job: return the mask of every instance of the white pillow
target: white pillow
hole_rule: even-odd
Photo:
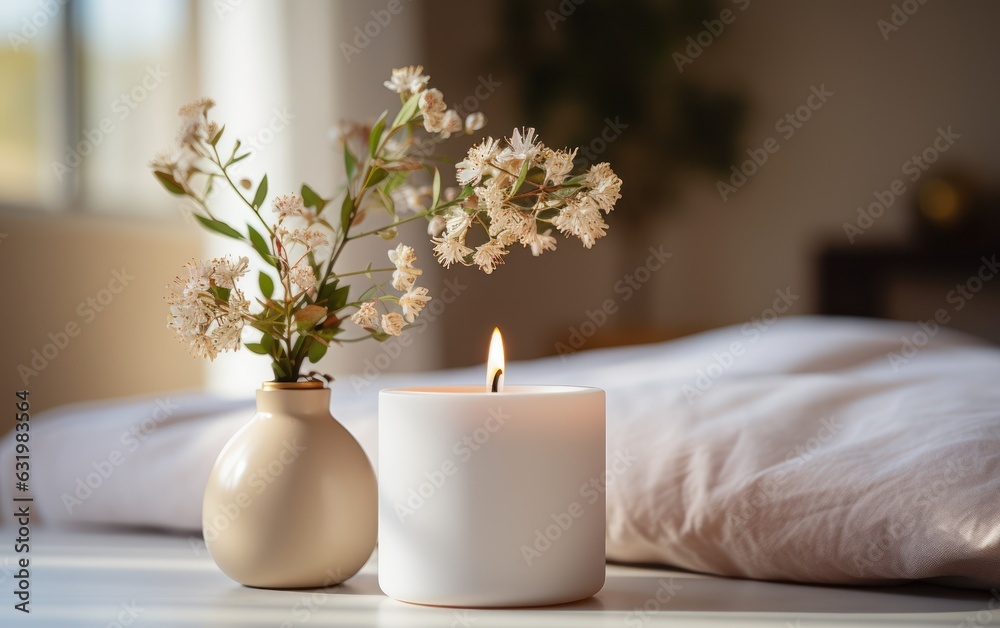
[[[974,587],[1000,586],[1000,383],[1000,350],[942,329],[925,341],[920,328],[909,324],[847,319],[800,318],[732,327],[659,345],[596,351],[509,365],[507,379],[510,384],[576,384],[602,387],[608,392],[608,556],[611,560],[662,563],[708,573],[755,578],[843,584],[882,583],[921,578]],[[152,417],[156,400],[145,398],[65,408],[33,418],[35,512],[47,523],[100,522],[199,530],[201,491],[219,449],[253,413],[253,402],[231,402],[200,395],[162,395],[176,406],[162,421]],[[358,388],[348,378],[333,385],[332,410],[376,461],[377,389],[405,385],[479,383],[484,373],[478,368],[414,375],[385,376]],[[0,469],[13,469],[11,437],[0,450]],[[10,482],[0,483],[3,500],[10,500]],[[121,464],[109,460],[113,451],[121,451]],[[924,345],[913,353],[906,342]]]

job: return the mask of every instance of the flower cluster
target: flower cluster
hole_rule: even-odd
[[[517,130],[503,143],[487,137],[457,165],[457,187],[442,186],[441,173],[429,158],[436,144],[460,133],[471,134],[483,128],[487,119],[478,111],[462,118],[418,66],[394,69],[385,86],[400,95],[400,108],[395,117],[384,111],[372,124],[342,124],[338,138],[343,153],[346,181],[334,202],[304,184],[299,192],[270,196],[266,174],[255,183],[246,178],[233,179],[233,166],[250,155],[237,138],[224,152],[220,143],[227,128],[208,117],[214,101],[204,98],[181,108],[177,147],[153,159],[152,172],[169,193],[192,200],[195,218],[207,229],[241,242],[259,255],[258,294],[252,305],[236,282],[248,272],[249,258],[217,258],[205,263],[189,262],[168,289],[169,323],[195,355],[212,360],[221,352],[246,346],[250,351],[270,357],[276,381],[295,382],[302,376],[305,362],[318,362],[332,344],[400,336],[432,300],[428,288],[416,285],[422,274],[413,248],[401,242],[388,251],[389,266],[344,272],[335,266],[347,243],[365,237],[397,238],[401,224],[426,217],[435,255],[443,265],[474,265],[491,274],[517,242],[537,255],[556,248],[554,230],[579,238],[588,249],[607,229],[603,218],[620,198],[621,181],[606,163],[574,174],[575,150],[551,150],[538,141],[533,129]],[[209,205],[215,185],[232,190],[247,210],[248,223],[219,220]],[[374,229],[359,227],[369,215],[382,215],[383,209],[390,219]],[[356,285],[344,282],[351,276],[371,283],[360,295],[350,296]],[[410,184],[411,173],[426,171],[429,180]],[[248,326],[261,335],[256,343],[242,337]],[[352,338],[345,318],[365,332]],[[478,237],[470,233],[482,227],[484,234]]]
[[[193,355],[213,360],[221,352],[239,349],[244,322],[249,318],[249,303],[236,285],[237,280],[247,272],[249,258],[241,257],[236,263],[227,258],[215,258],[206,263],[188,262],[183,268],[183,274],[175,278],[168,288],[167,302],[169,306],[168,326],[176,331],[187,343],[189,349]]]
[[[448,268],[452,264],[476,265],[487,274],[492,273],[508,252],[508,246],[517,243],[529,248],[534,256],[556,248],[556,240],[552,233],[553,228],[566,235],[578,237],[587,249],[607,233],[603,214],[610,213],[619,199],[622,182],[607,163],[596,164],[580,175],[571,177],[577,150],[554,150],[543,145],[532,129],[514,129],[505,146],[493,138],[487,138],[470,149],[465,159],[456,165],[458,182],[473,189],[474,193],[462,205],[451,208],[433,225],[435,254],[442,265]],[[469,229],[476,224],[483,225],[489,240],[473,248],[466,244]]]
[[[376,306],[378,299],[363,302],[351,317],[352,322],[372,332],[378,332],[380,321],[382,332],[392,336],[400,336],[406,323],[413,323],[416,317],[431,299],[426,288],[414,286],[417,279],[423,272],[414,266],[417,258],[413,249],[405,244],[399,244],[395,249],[389,250],[388,257],[395,267],[392,275],[391,286],[404,294],[400,298],[386,297],[382,300],[395,300],[401,308],[401,312],[388,312],[380,317]]]
[[[486,124],[485,116],[479,112],[470,113],[464,121],[456,110],[448,109],[441,91],[435,88],[426,88],[430,78],[423,74],[423,66],[416,65],[393,69],[390,80],[384,82],[385,87],[399,94],[405,99],[418,96],[418,104],[425,130],[429,133],[440,133],[445,139],[453,134],[463,132],[470,134],[481,129]]]

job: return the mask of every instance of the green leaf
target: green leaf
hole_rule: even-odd
[[[252,204],[255,209],[259,209],[261,206],[267,194],[268,188],[268,181],[266,173],[262,179],[258,187]]]
[[[420,92],[410,97],[402,107],[394,120],[392,124],[393,129],[403,123],[409,122],[419,107]]]
[[[283,379],[287,377],[285,370],[278,362],[272,362],[272,369],[274,373],[277,381]]]
[[[388,176],[389,176],[389,172],[384,169],[380,168],[374,168],[371,173],[368,180],[367,185],[368,188],[374,187]]]
[[[336,291],[340,280],[335,279],[323,285],[318,289],[317,302],[325,301],[327,299]]]
[[[345,141],[344,148],[344,163],[346,176],[349,182],[354,180],[357,172],[357,163],[356,159],[349,149],[347,144]]]
[[[262,344],[258,343],[244,343],[247,349],[254,353],[262,355],[267,355],[268,351]]]
[[[328,342],[332,340],[336,334],[343,332],[343,329],[339,327],[334,327],[317,330],[313,332],[313,336],[320,338]]]
[[[267,333],[263,333],[260,344],[269,352],[270,352],[274,345],[274,340],[272,336]]]
[[[335,290],[331,296],[327,305],[329,311],[333,312],[341,309],[346,305],[350,288],[348,284]]]
[[[394,202],[389,194],[385,193],[382,188],[375,188],[376,192],[383,206],[394,220],[396,215]]]
[[[441,188],[441,180],[440,173],[437,167],[434,168],[434,173],[432,189],[432,201],[430,207],[432,209],[436,208],[440,200]]]
[[[216,146],[218,142],[221,138],[225,129],[225,125],[223,125],[213,137],[209,142],[211,146]]]
[[[248,225],[248,230],[249,238],[253,247],[265,262],[276,268],[278,267],[278,259],[271,253],[266,239],[251,226]]]
[[[154,171],[154,175],[168,192],[175,195],[186,195],[185,191],[177,182],[171,174],[159,171]]]
[[[224,166],[227,167],[245,159],[250,156],[251,152],[247,152],[241,155],[235,156],[230,158]]]
[[[231,290],[227,288],[217,287],[219,286],[214,286],[210,288],[211,294],[220,300],[228,303],[231,292]]]
[[[343,234],[347,234],[352,218],[352,213],[354,208],[352,199],[349,191],[345,193],[345,197],[341,209],[341,229]]]
[[[195,217],[202,225],[208,229],[229,237],[240,240],[244,240],[243,235],[225,223],[221,221],[199,215],[195,215]]]
[[[408,176],[408,172],[393,172],[382,187],[387,194],[390,194],[404,183]]]
[[[363,293],[358,299],[356,303],[362,303],[371,300],[374,296],[378,290],[378,286],[374,285]]]
[[[321,342],[314,340],[313,341],[308,350],[308,357],[311,363],[316,363],[326,354],[328,347]]]
[[[522,165],[518,178],[515,183],[511,191],[511,195],[516,194],[520,187],[523,183],[532,164],[531,159],[526,159]]]
[[[386,117],[388,112],[387,110],[382,113],[373,127],[369,137],[369,155],[371,158],[375,158],[384,128]]]
[[[274,291],[274,283],[272,278],[267,274],[262,271],[259,274],[259,284],[262,294],[265,299],[271,299]]]
[[[317,214],[320,213],[329,201],[320,196],[306,184],[303,184],[301,188],[301,195],[303,199],[303,204],[307,207],[315,207]]]

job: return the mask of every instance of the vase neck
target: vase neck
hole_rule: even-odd
[[[330,389],[322,389],[260,390],[256,391],[256,405],[259,412],[286,414],[304,417],[311,416],[330,417]]]

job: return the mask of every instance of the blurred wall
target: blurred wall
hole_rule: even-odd
[[[645,338],[666,337],[751,320],[773,304],[778,290],[790,290],[795,299],[789,314],[814,313],[817,301],[815,259],[821,244],[849,245],[842,225],[858,220],[857,208],[873,202],[873,192],[887,189],[911,157],[932,145],[940,127],[961,135],[935,165],[960,165],[992,182],[1000,175],[1000,124],[994,106],[1000,94],[1000,77],[995,70],[1000,44],[995,32],[1000,6],[991,2],[927,3],[892,24],[893,3],[864,1],[756,2],[718,2],[732,17],[718,36],[700,35],[708,43],[683,70],[715,85],[742,89],[752,106],[741,140],[743,160],[772,136],[779,146],[746,182],[723,200],[715,176],[693,173],[680,198],[665,202],[638,239],[625,239],[611,214],[609,237],[584,253],[576,242],[560,242],[560,251],[537,260],[513,254],[507,265],[488,278],[467,270],[469,290],[446,313],[446,360],[452,364],[476,362],[480,355],[466,347],[482,343],[487,327],[497,322],[507,331],[508,355],[524,358],[553,353],[596,327],[598,332],[582,341],[583,348],[600,345],[603,336],[629,335],[629,328],[649,325]],[[486,133],[509,135],[512,125],[533,125],[517,114],[517,80],[483,62],[496,47],[499,0],[477,3],[429,2],[425,34],[431,75],[446,78],[445,97],[464,94],[479,76],[491,75],[502,84],[482,108],[492,119]],[[914,185],[907,180],[907,191],[853,245],[906,241],[910,236]],[[797,127],[775,129],[776,121],[806,104],[814,88],[833,92]],[[558,13],[563,3],[547,0],[524,18],[525,28],[550,29],[546,11]],[[661,247],[672,255],[659,271],[644,272],[647,249]],[[594,41],[607,49],[607,65],[593,72],[629,72],[615,63],[617,42]],[[618,164],[625,198],[629,193],[629,170]],[[618,142],[643,130],[631,125]],[[604,120],[594,120],[594,137],[602,131]],[[877,21],[889,23],[887,41]],[[569,12],[556,28],[574,20]]]
[[[194,230],[147,221],[126,221],[74,214],[58,215],[35,213],[5,214],[0,221],[0,232],[8,234],[0,243],[0,262],[4,269],[5,304],[3,310],[4,345],[2,355],[3,391],[13,399],[14,391],[29,388],[33,412],[65,403],[199,386],[203,377],[203,362],[188,356],[165,326],[164,291],[180,262],[200,255],[200,242]],[[13,413],[3,414],[0,431],[6,431],[13,423]]]

